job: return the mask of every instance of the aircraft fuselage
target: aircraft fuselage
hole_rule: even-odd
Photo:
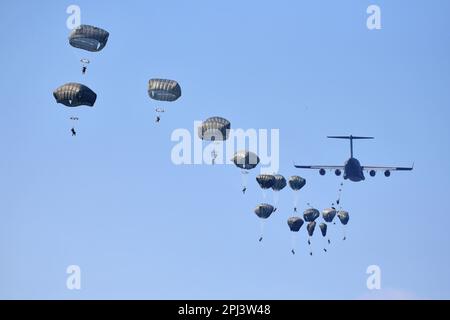
[[[364,176],[362,167],[358,159],[352,157],[345,162],[344,169],[344,173],[343,178],[355,182],[357,182],[365,180],[365,176]]]

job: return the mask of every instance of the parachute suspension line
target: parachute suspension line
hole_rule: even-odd
[[[346,227],[344,224],[343,229],[343,240],[344,242],[347,238],[346,233]]]
[[[262,191],[264,202],[267,198],[267,190],[266,189],[262,189]]]
[[[279,192],[274,192],[274,207],[276,208],[278,207],[279,199]]]

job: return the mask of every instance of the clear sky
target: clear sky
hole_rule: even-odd
[[[2,49],[0,53],[0,146],[0,298],[62,299],[105,298],[146,299],[277,299],[450,298],[449,214],[446,210],[450,194],[450,110],[450,66],[449,21],[450,2],[446,0],[422,1],[330,1],[199,1],[2,1],[0,7]],[[307,179],[307,186],[299,193],[302,211],[308,201],[322,210],[335,200],[340,177],[297,170],[292,164],[342,164],[350,154],[347,141],[327,140],[326,135],[375,135],[374,141],[356,141],[355,154],[364,165],[415,165],[414,171],[394,173],[388,180],[381,174],[360,183],[345,183],[342,203],[352,216],[347,229],[348,241],[341,241],[342,226],[332,226],[332,244],[327,255],[321,251],[322,240],[318,232],[313,239],[314,256],[309,257],[304,228],[297,238],[297,256],[290,255],[290,234],[285,221],[292,212],[292,193],[287,189],[280,194],[280,208],[266,223],[264,243],[259,243],[259,222],[252,209],[263,200],[252,173],[246,197],[240,191],[240,171],[232,166],[175,166],[171,160],[171,132],[179,127],[192,130],[194,121],[217,115],[231,120],[233,128],[280,129],[280,172],[286,176],[299,174]],[[110,31],[109,43],[100,53],[86,54],[68,45],[67,8],[71,3],[81,6],[81,23],[95,25]],[[72,111],[56,103],[51,92],[60,85],[72,81],[85,83],[99,95],[95,106]],[[161,105],[148,98],[147,83],[153,76],[178,80],[184,95],[173,104],[162,104],[166,111],[159,126],[154,123],[154,108]],[[381,292],[370,292],[366,286],[368,265],[378,265],[382,270]],[[66,289],[66,267],[73,264],[81,267],[81,291]],[[367,30],[367,8],[371,4],[380,5],[382,30]],[[78,137],[71,137],[69,115],[79,115]],[[79,58],[91,58],[87,76],[81,76]]]

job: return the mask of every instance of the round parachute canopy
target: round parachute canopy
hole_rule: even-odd
[[[266,219],[270,217],[274,210],[274,208],[272,205],[268,204],[261,204],[257,206],[254,211],[257,216],[262,219]]]
[[[337,215],[339,219],[343,225],[347,225],[347,224],[349,221],[349,213],[346,211],[339,211],[337,214]]]
[[[273,185],[272,188],[275,191],[280,191],[284,189],[286,187],[287,183],[285,178],[281,175],[275,175],[274,178],[275,180]]]
[[[299,176],[291,176],[289,180],[289,186],[290,186],[292,190],[297,191],[301,189],[305,186],[306,182],[307,181],[303,178]]]
[[[322,216],[324,220],[328,223],[331,223],[334,219],[336,215],[336,210],[332,208],[329,208],[322,211]]]
[[[96,93],[86,86],[78,83],[68,83],[62,86],[61,86],[54,91],[53,94],[57,102],[69,107],[75,107],[83,105],[93,107],[95,103],[97,97]]]
[[[69,41],[70,45],[74,47],[92,52],[97,52],[101,50],[105,47],[108,40],[109,34],[107,31],[97,27],[88,25],[80,25],[72,30],[69,36]]]
[[[162,101],[172,102],[176,100],[181,97],[181,88],[179,84],[175,80],[161,79],[150,79],[148,86],[148,93],[151,99]]]
[[[314,221],[312,221],[308,223],[307,228],[308,234],[311,238],[313,235],[315,230],[316,224],[316,222]]]
[[[255,153],[247,151],[240,151],[236,153],[232,159],[233,163],[239,168],[246,170],[250,170],[253,169],[259,164],[260,160],[258,156]]]
[[[261,174],[256,177],[256,179],[258,183],[262,189],[268,189],[272,188],[275,182],[275,178],[273,175]]]
[[[300,230],[304,223],[303,219],[299,217],[290,217],[287,221],[289,227],[292,232],[297,232]]]
[[[317,209],[311,208],[306,210],[305,209],[303,216],[305,221],[308,222],[312,222],[316,220],[320,215],[319,211]]]
[[[204,121],[198,129],[198,135],[200,139],[210,141],[223,141],[227,140],[229,136],[229,132],[231,128],[231,123],[226,119],[219,117],[211,117]]]
[[[320,225],[319,226],[323,237],[326,237],[327,233],[327,224],[325,223],[320,223]]]

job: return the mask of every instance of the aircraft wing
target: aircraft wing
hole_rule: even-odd
[[[387,171],[385,170],[392,171],[409,171],[413,170],[413,166],[411,167],[392,167],[374,166],[362,166],[362,169],[365,171],[372,171],[370,170],[379,171]]]
[[[318,170],[322,169],[327,170],[335,170],[337,169],[344,170],[344,166],[340,165],[340,166],[319,165],[308,165],[310,166],[302,165],[293,165],[297,168],[302,169],[314,169]]]

